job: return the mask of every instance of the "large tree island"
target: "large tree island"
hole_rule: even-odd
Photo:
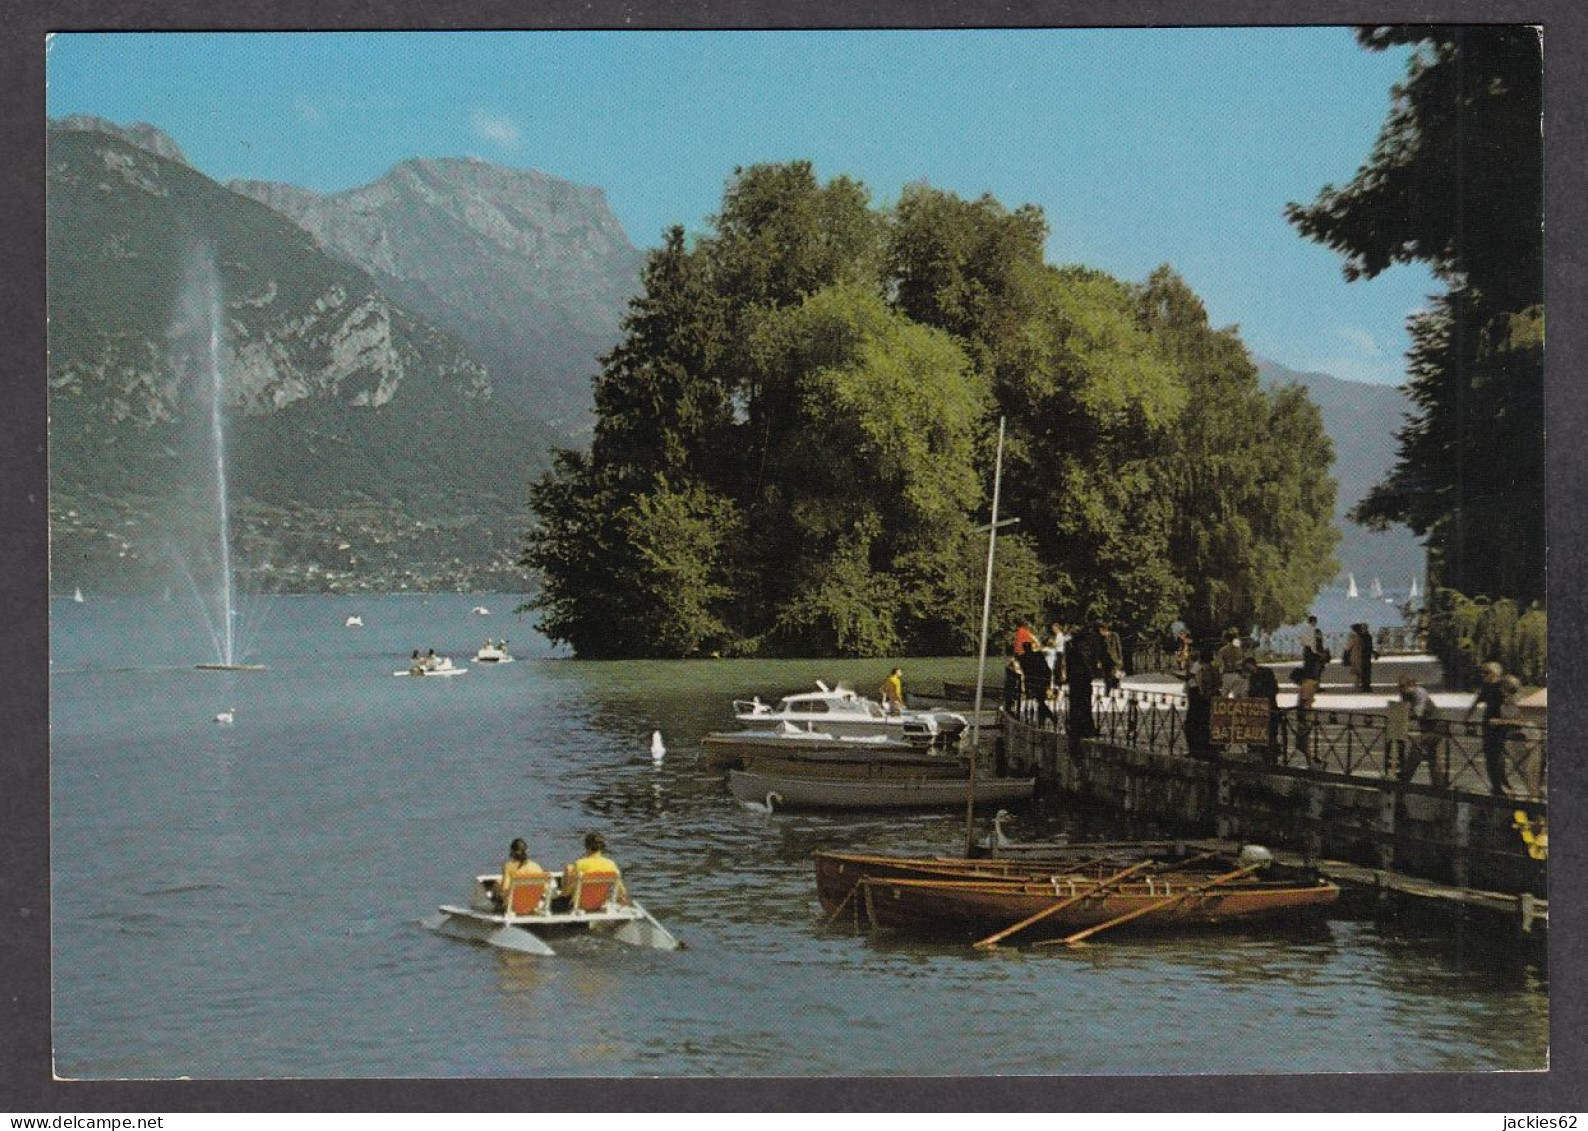
[[[1000,539],[993,608],[997,622],[1108,619],[1127,632],[1158,630],[1179,618],[1203,634],[1231,624],[1268,630],[1297,620],[1334,570],[1332,451],[1316,408],[1297,387],[1265,393],[1235,329],[1213,329],[1197,295],[1167,266],[1138,286],[1086,268],[1045,263],[1043,213],[912,185],[892,209],[874,209],[864,186],[841,176],[821,185],[806,161],[736,170],[709,232],[691,241],[675,227],[651,256],[620,345],[605,357],[595,384],[596,430],[589,452],[563,451],[530,493],[539,524],[527,534],[524,562],[538,573],[540,628],[584,657],[678,657],[704,654],[867,655],[956,653],[974,649],[996,420],[1008,418],[1003,513],[1019,517],[1018,533]]]

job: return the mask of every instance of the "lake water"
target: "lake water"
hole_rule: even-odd
[[[163,601],[55,602],[52,608],[52,871],[56,1072],[68,1078],[1114,1074],[1536,1069],[1547,1063],[1547,981],[1541,951],[1448,924],[1342,913],[1299,931],[1107,938],[1085,948],[973,954],[959,945],[823,928],[809,858],[822,846],[941,853],[963,843],[962,815],[770,815],[741,808],[699,760],[699,737],[728,723],[728,700],[844,679],[869,692],[888,671],[886,661],[582,663],[557,658],[501,596],[277,597],[244,616],[244,644],[268,672],[196,672],[214,653],[198,619]],[[460,901],[473,874],[498,868],[509,839],[522,834],[542,865],[561,866],[590,828],[604,830],[634,892],[690,949],[669,954],[580,939],[549,960],[439,938],[416,925],[439,902]],[[466,659],[486,635],[508,637],[521,662],[445,680],[393,679],[414,647]],[[1022,813],[1011,830],[1022,839],[1063,829],[1120,835],[1132,831],[1052,808]],[[970,660],[904,661],[907,687],[972,675]],[[659,770],[648,752],[651,731],[662,731],[669,751]]]

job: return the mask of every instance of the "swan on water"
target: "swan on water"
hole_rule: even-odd
[[[1012,816],[1006,809],[999,809],[993,819],[992,848],[1009,848],[1013,843],[1005,834],[1003,830],[1003,822]]]
[[[782,804],[784,799],[779,793],[773,791],[767,793],[764,802],[747,801],[742,803],[744,807],[752,811],[771,814],[775,812],[776,806]]]
[[[660,766],[665,758],[666,750],[660,730],[652,732],[650,749],[652,760],[655,765]]]
[[[217,724],[229,726],[234,724],[235,708],[228,708],[226,711],[219,713],[214,717]]]

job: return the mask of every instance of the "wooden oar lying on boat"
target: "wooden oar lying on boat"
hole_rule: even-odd
[[[1159,861],[1147,859],[1099,881],[1082,892],[1069,896],[1013,925],[978,941],[973,945],[975,949],[993,949],[1006,938],[1076,903],[1099,894],[1148,868],[1155,866]],[[1207,859],[1218,854],[1209,852],[1188,859],[1167,870],[1171,872],[1182,870],[1190,865]]]
[[[1266,867],[1269,862],[1264,861],[1222,875],[1206,883],[1189,888],[1181,892],[1125,913],[1115,918],[1060,939],[1036,943],[1035,946],[1058,945],[1074,945],[1091,936],[1139,917],[1178,903],[1188,898],[1235,881]]]

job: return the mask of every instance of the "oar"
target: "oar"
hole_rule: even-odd
[[[993,935],[986,937],[973,944],[975,949],[993,949],[1004,939],[1075,903],[1093,896],[1160,862],[1148,859],[1093,884],[1084,891],[1066,898]],[[1168,872],[1177,871],[1215,855],[1217,853],[1204,853],[1179,863]]]
[[[1034,944],[1038,946],[1049,945],[1073,945],[1093,935],[1144,915],[1178,903],[1187,898],[1234,881],[1267,866],[1267,861],[1245,867],[1220,876],[1210,881],[1128,912],[1113,919],[1060,939]]]

